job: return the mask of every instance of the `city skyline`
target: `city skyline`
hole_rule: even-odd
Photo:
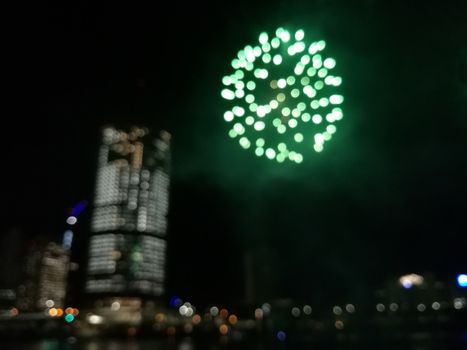
[[[37,105],[47,120],[10,121],[13,133],[6,138],[11,151],[7,157],[12,170],[7,179],[17,189],[8,191],[2,210],[6,218],[2,229],[21,228],[30,239],[43,234],[53,238],[61,236],[67,209],[82,200],[92,202],[101,127],[109,123],[123,129],[135,124],[168,130],[173,136],[173,176],[168,248],[170,292],[188,296],[235,299],[245,295],[244,253],[252,254],[255,276],[265,276],[264,288],[279,297],[329,294],[331,299],[341,293],[357,296],[365,286],[376,287],[407,272],[430,272],[444,279],[462,272],[466,221],[467,174],[465,134],[466,68],[465,26],[460,5],[444,6],[442,11],[434,7],[397,2],[391,5],[368,1],[366,6],[317,1],[311,6],[297,0],[290,7],[278,1],[267,8],[255,2],[246,13],[231,4],[207,21],[200,21],[187,12],[167,16],[135,8],[91,8],[72,9],[66,5],[47,14],[49,22],[41,31],[43,53],[28,67],[40,75],[43,86],[38,91],[48,95]],[[226,136],[227,128],[222,119],[221,79],[237,49],[254,40],[259,33],[283,25],[306,29],[309,34],[324,37],[336,54],[344,82],[346,116],[334,140],[323,154],[310,156],[302,164],[278,166],[241,150]],[[80,226],[75,235],[76,249],[84,249],[89,227]],[[89,222],[90,211],[86,208],[84,222]],[[120,28],[119,18],[127,19]]]

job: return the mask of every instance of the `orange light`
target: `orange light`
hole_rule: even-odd
[[[234,325],[238,322],[238,319],[236,315],[235,314],[231,314],[233,315],[230,315],[228,319],[231,324]]]
[[[72,314],[73,312],[73,308],[69,307],[65,309],[65,313],[68,314]]]
[[[223,308],[224,309],[221,309],[219,313],[222,318],[227,318],[228,314],[229,314],[227,309]]]
[[[63,314],[63,309],[59,308],[55,309],[57,310],[57,317],[61,317]]]
[[[155,321],[160,323],[165,321],[166,319],[166,317],[164,313],[157,313],[155,316]]]
[[[219,331],[222,335],[226,335],[228,333],[229,329],[229,327],[227,325],[223,324],[219,326]]]
[[[14,308],[11,308],[10,312],[11,316],[17,316],[19,314],[19,310],[17,308],[13,307]]]
[[[192,319],[192,322],[197,325],[198,324],[201,322],[201,316],[199,314],[195,314]]]
[[[175,335],[176,331],[176,328],[172,326],[171,326],[167,328],[167,334],[170,335]]]
[[[49,314],[52,318],[53,317],[57,316],[57,310],[56,308],[53,308],[49,309]]]
[[[73,316],[76,316],[74,317],[78,316],[79,312],[80,311],[76,308],[74,308],[73,311]]]

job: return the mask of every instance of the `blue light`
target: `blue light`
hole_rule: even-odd
[[[182,304],[182,300],[177,296],[172,296],[169,302],[169,303],[172,308],[177,308]]]
[[[277,334],[277,339],[280,341],[285,341],[286,337],[286,333],[283,331],[278,331]]]
[[[461,274],[457,276],[457,281],[459,286],[464,288],[467,287],[467,275],[465,274]]]
[[[83,200],[76,204],[70,211],[70,215],[73,216],[78,217],[86,207],[87,205],[87,201]]]
[[[411,281],[406,280],[402,282],[402,284],[405,289],[409,289],[412,288],[413,284]]]
[[[74,318],[74,315],[72,314],[67,314],[65,317],[65,321],[69,323],[73,322]]]
[[[64,232],[62,245],[64,249],[68,250],[71,248],[72,244],[73,237],[73,233],[71,230],[67,230]]]

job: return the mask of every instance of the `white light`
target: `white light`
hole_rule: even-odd
[[[119,310],[121,305],[120,304],[120,303],[116,301],[112,303],[111,306],[111,310],[113,311],[117,311]]]
[[[210,314],[215,317],[216,316],[218,315],[219,311],[219,309],[215,306],[214,306],[210,308]]]
[[[382,304],[380,303],[379,302],[376,306],[377,311],[380,312],[384,312],[385,308],[386,307]]]
[[[73,225],[77,223],[77,218],[74,216],[70,216],[66,219],[66,223],[70,225]]]
[[[87,317],[89,323],[91,324],[95,324],[95,325],[103,323],[103,319],[104,320],[102,316],[92,314]]]
[[[310,305],[306,305],[303,307],[303,311],[306,315],[310,315],[312,313],[312,309]]]
[[[45,303],[46,306],[50,308],[54,306],[54,301],[49,299],[49,301],[48,299]]]

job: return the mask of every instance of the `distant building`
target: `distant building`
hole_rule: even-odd
[[[24,267],[24,280],[18,289],[18,306],[20,310],[29,311],[40,311],[52,306],[63,308],[65,304],[67,281],[69,266],[69,251],[54,242],[50,242],[45,247],[40,245],[32,247],[27,255]]]
[[[127,132],[111,127],[103,128],[102,143],[99,151],[94,202],[92,210],[91,229],[85,290],[87,294],[128,297],[137,296],[159,296],[164,293],[167,219],[169,200],[170,160],[170,134],[163,130],[154,136],[145,128],[134,127]]]

